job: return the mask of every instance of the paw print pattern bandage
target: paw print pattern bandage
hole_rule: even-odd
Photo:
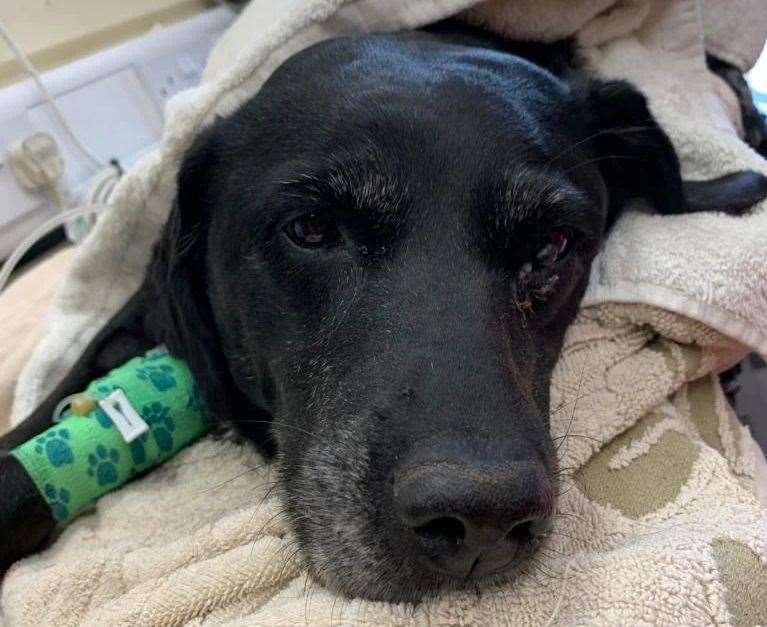
[[[184,447],[207,433],[210,428],[208,416],[190,372],[183,362],[170,356],[164,349],[158,348],[132,360],[90,384],[85,392],[72,401],[62,420],[46,431],[15,449],[12,453],[23,465],[49,506],[55,519],[65,523],[101,496],[171,457]]]

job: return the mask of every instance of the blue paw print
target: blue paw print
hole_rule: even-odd
[[[53,484],[47,483],[44,487],[44,494],[47,502],[55,519],[59,521],[66,520],[69,516],[68,506],[71,498],[70,492],[64,488],[57,489]]]
[[[148,434],[144,433],[134,440],[128,445],[131,457],[135,466],[140,466],[146,463],[147,459],[145,445],[148,439]]]
[[[151,435],[155,441],[159,449],[163,451],[171,451],[173,447],[173,438],[172,434],[175,430],[175,423],[170,414],[170,408],[158,402],[154,402],[143,407],[141,414],[145,421],[149,424]]]
[[[57,468],[74,462],[74,456],[69,444],[70,436],[69,431],[65,428],[53,429],[36,438],[34,451],[40,455],[45,454],[49,462],[53,467]]]
[[[150,427],[150,431],[141,435],[128,445],[132,461],[136,467],[142,467],[147,461],[146,444],[151,436],[159,449],[169,453],[173,448],[173,438],[172,434],[175,430],[175,423],[170,414],[170,408],[158,402],[143,406],[141,415]]]
[[[137,376],[140,380],[150,382],[158,391],[163,392],[176,387],[177,383],[173,375],[173,368],[165,364],[157,366],[148,364],[136,370]]]
[[[119,461],[119,452],[115,449],[108,449],[102,445],[98,445],[94,453],[89,454],[88,459],[88,475],[96,478],[99,484],[103,486],[117,482],[119,475],[118,469],[116,465]]]
[[[113,426],[113,422],[105,412],[100,408],[102,407],[97,407],[95,411],[95,416],[97,420],[101,427],[105,428],[110,428]]]

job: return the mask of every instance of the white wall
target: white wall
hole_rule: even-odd
[[[191,15],[212,4],[211,0],[0,0],[0,19],[32,61],[39,69],[45,70],[89,54],[97,50],[143,33],[156,24],[166,24]],[[0,86],[22,78],[23,72],[4,42],[0,39]]]

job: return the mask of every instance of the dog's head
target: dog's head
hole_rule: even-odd
[[[684,204],[677,157],[637,92],[624,83],[572,85],[517,57],[502,52],[447,44],[425,35],[339,39],[303,51],[280,67],[251,101],[203,134],[189,152],[180,174],[178,202],[159,247],[153,274],[166,343],[189,362],[213,411],[276,456],[289,516],[310,570],[324,582],[348,594],[386,600],[413,600],[455,582],[511,571],[535,548],[555,510],[557,464],[549,432],[549,387],[551,374],[607,225],[627,197],[644,196],[674,212]]]

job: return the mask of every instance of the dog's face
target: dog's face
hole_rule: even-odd
[[[225,401],[222,389],[237,390],[226,418],[267,447],[275,444],[286,508],[309,568],[322,581],[350,595],[394,601],[413,600],[457,582],[514,571],[537,544],[555,510],[556,459],[549,433],[549,383],[567,328],[574,317],[611,210],[609,182],[591,141],[602,134],[592,92],[578,90],[527,62],[504,53],[445,44],[421,35],[337,40],[314,47],[289,60],[243,108],[208,131],[191,151],[179,178],[179,202],[159,255],[176,325],[167,342],[191,364],[214,411]]]

